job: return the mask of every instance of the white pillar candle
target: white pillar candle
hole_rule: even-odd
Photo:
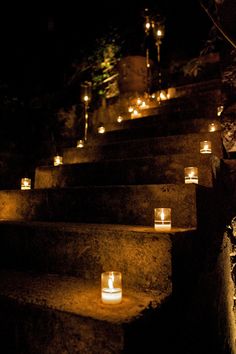
[[[108,271],[110,272],[105,272],[101,274],[101,299],[104,304],[119,304],[122,300],[122,276],[120,272],[112,271]]]
[[[171,208],[154,208],[154,226],[155,230],[160,231],[169,231],[171,228]]]

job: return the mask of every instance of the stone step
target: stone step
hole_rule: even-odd
[[[114,305],[106,305],[101,302],[101,287],[99,282],[85,282],[73,277],[46,274],[48,275],[8,271],[0,271],[0,313],[1,349],[3,353],[24,353],[45,354],[68,353],[73,354],[77,353],[90,354],[104,353],[109,354],[120,354],[129,348],[129,352],[135,352],[137,342],[143,343],[144,347],[149,348],[149,341],[144,336],[144,332],[148,333],[152,324],[151,319],[154,315],[157,323],[160,305],[167,300],[169,294],[154,292],[137,292],[123,287],[122,303]],[[158,340],[158,347],[160,347],[163,333],[159,332],[160,338],[155,336],[155,341]],[[144,323],[137,333],[137,326],[140,322],[140,316]],[[135,330],[138,337],[132,338],[131,333]]]
[[[103,134],[98,134],[90,138],[96,143],[101,143],[116,142],[124,140],[132,140],[137,139],[163,136],[192,134],[195,133],[204,133],[209,132],[213,125],[216,130],[221,130],[221,125],[218,117],[201,118],[195,119],[190,116],[186,117],[185,119],[181,119],[181,111],[180,109],[179,116],[175,120],[171,120],[166,117],[151,116],[142,118],[125,120],[115,126],[112,130],[108,131]]]
[[[171,154],[190,153],[199,154],[200,141],[211,141],[212,149],[213,154],[220,158],[223,157],[223,151],[222,140],[220,131],[216,131],[214,132],[209,132],[193,134],[167,136],[163,137],[155,137],[139,139],[103,144],[93,144],[89,142],[85,146],[84,148],[68,148],[63,151],[63,163],[68,164],[86,162],[93,162],[108,159],[116,159],[136,157],[154,156],[158,155]]]
[[[9,220],[68,221],[92,223],[130,224],[148,226],[153,226],[153,209],[159,207],[168,207],[172,208],[172,221],[173,227],[179,227],[190,228],[199,226],[200,220],[203,224],[210,212],[210,204],[212,197],[213,189],[194,184],[162,184],[160,185],[92,186],[72,188],[54,189],[14,190],[10,190],[0,191],[0,219]]]
[[[116,129],[119,124],[117,120],[118,115],[124,117],[121,125],[131,119],[136,121],[140,118],[148,119],[154,116],[162,120],[174,120],[178,121],[183,119],[187,119],[212,118],[217,116],[217,109],[222,103],[222,99],[221,84],[220,80],[213,80],[210,82],[204,82],[204,85],[195,85],[195,88],[189,86],[179,90],[173,87],[170,99],[164,100],[157,102],[157,98],[151,98],[147,101],[147,97],[140,97],[141,100],[146,102],[145,108],[137,107],[137,100],[133,97],[121,97],[117,102],[108,102],[105,110],[101,108],[91,114],[91,120],[93,123],[93,129],[99,126],[102,121],[108,131]],[[138,116],[128,112],[128,107],[131,107],[138,109]]]
[[[119,270],[123,276],[123,283],[126,288],[132,288],[138,291],[156,291],[170,293],[172,289],[172,265],[173,242],[181,239],[194,237],[197,232],[192,229],[179,229],[173,228],[168,232],[159,232],[150,227],[123,225],[110,225],[62,223],[38,222],[18,222],[0,221],[1,240],[0,257],[0,269],[15,269],[23,271],[32,271],[42,273],[54,273],[74,276],[87,281],[95,281],[100,278],[102,272],[106,270]]]
[[[83,185],[118,185],[149,184],[164,184],[184,183],[184,168],[190,166],[194,166],[198,167],[199,178],[198,183],[204,186],[212,187],[214,182],[213,175],[213,170],[215,165],[219,165],[219,159],[211,154],[203,154],[197,153],[195,154],[161,155],[154,157],[145,157],[124,159],[108,160],[98,162],[53,166],[42,166],[36,168],[35,177],[35,188],[60,188],[75,187]]]

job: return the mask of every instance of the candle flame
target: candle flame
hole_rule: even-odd
[[[161,215],[161,220],[164,221],[164,217],[165,219],[163,210],[162,208]]]
[[[110,290],[114,289],[114,274],[112,273],[110,274],[109,275],[108,282],[108,286]]]

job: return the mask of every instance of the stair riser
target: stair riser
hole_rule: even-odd
[[[84,149],[74,148],[69,148],[64,150],[63,155],[63,161],[65,164],[98,161],[108,159],[119,159],[150,156],[149,157],[163,154],[164,155],[175,154],[192,153],[197,156],[199,155],[199,151],[200,141],[210,140],[212,144],[212,153],[221,158],[223,154],[222,149],[221,132],[215,132],[213,133],[202,133],[198,135],[195,134],[171,136],[146,139],[140,139],[120,142],[119,144],[95,145],[87,145]]]
[[[87,280],[99,280],[102,272],[108,270],[118,270],[122,272],[123,276],[123,283],[126,288],[135,288],[144,291],[148,289],[168,292],[171,291],[171,274],[172,270],[171,259],[171,235],[165,234],[132,232],[106,229],[101,230],[94,228],[86,230],[78,225],[73,227],[73,231],[65,227],[38,227],[20,225],[0,224],[1,241],[0,258],[0,267],[5,268],[23,270],[38,271],[46,273],[56,273],[74,275]]]
[[[188,166],[197,166],[199,175],[199,184],[210,188],[213,184],[212,167],[211,169],[212,161],[211,157],[201,156],[184,155],[164,156],[163,155],[158,158],[148,158],[124,160],[113,160],[104,162],[87,164],[78,164],[66,165],[55,167],[37,167],[35,177],[35,188],[58,188],[73,187],[87,185],[119,185],[152,184],[168,184],[175,183],[179,184],[184,183],[184,168]]]
[[[46,309],[39,308],[36,306],[18,304],[8,299],[0,297],[0,309],[1,321],[0,325],[1,335],[1,347],[4,353],[30,353],[37,354],[70,353],[97,354],[95,353],[120,354],[124,346],[124,331],[122,326],[101,321],[97,321],[89,318],[77,316],[69,313]]]
[[[174,227],[197,227],[196,208],[196,190],[202,187],[192,184],[186,185],[152,185],[126,186],[84,187],[72,189],[57,189],[18,191],[0,191],[0,219],[21,220],[39,220],[70,221],[100,223],[128,224],[153,226],[153,210],[157,207],[168,207],[172,208],[172,222]]]
[[[144,138],[164,136],[199,133],[204,133],[209,132],[209,124],[214,123],[217,125],[217,129],[220,131],[221,127],[218,119],[214,118],[210,119],[204,118],[197,119],[189,118],[190,115],[186,116],[186,120],[182,120],[182,111],[180,111],[178,116],[175,121],[169,121],[167,116],[164,120],[160,120],[156,117],[153,118],[153,122],[145,122],[146,118],[140,119],[131,120],[124,122],[123,126],[117,126],[116,130],[106,132],[105,134],[98,134],[95,141],[98,143],[102,143],[117,142],[127,140],[133,140],[141,138]]]

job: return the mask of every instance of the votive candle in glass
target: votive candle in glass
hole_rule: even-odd
[[[201,141],[200,144],[200,153],[203,154],[211,154],[212,151],[211,146],[211,141]]]
[[[21,181],[21,190],[30,190],[31,188],[31,179],[29,178],[22,178]]]
[[[63,163],[63,157],[58,155],[57,155],[55,156],[54,157],[54,166],[62,165]]]
[[[186,167],[185,169],[184,167],[185,184],[195,183],[198,184],[198,168],[196,167]]]
[[[108,272],[103,272],[101,275],[101,299],[104,304],[119,304],[122,300],[122,276],[121,272],[113,271],[106,271]]]
[[[164,231],[169,231],[171,228],[171,208],[154,208],[154,226],[155,230]]]

